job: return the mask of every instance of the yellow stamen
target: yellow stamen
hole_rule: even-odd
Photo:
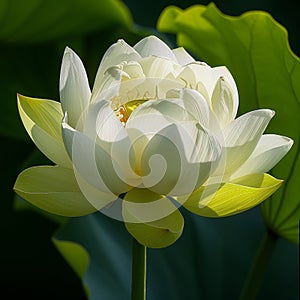
[[[130,115],[136,108],[147,100],[132,100],[122,105],[116,109],[114,111],[116,115],[119,119],[123,125],[125,125]]]

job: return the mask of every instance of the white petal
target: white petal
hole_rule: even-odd
[[[211,79],[212,75],[212,68],[206,64],[198,62],[194,62],[189,64],[184,67],[182,71],[178,74],[177,75],[177,80],[179,80],[184,83],[185,87],[188,88],[196,90],[202,94],[208,102],[209,104],[211,95],[210,90],[214,89],[213,88],[213,84]]]
[[[126,128],[135,128],[139,130],[149,137],[161,130],[163,128],[173,123],[181,122],[185,120],[194,120],[194,118],[185,110],[183,106],[183,102],[178,99],[173,99],[171,100],[149,100],[145,102],[134,110],[131,114],[126,124]]]
[[[289,138],[282,136],[271,134],[267,134],[262,136],[253,152],[246,162],[232,175],[231,179],[241,177],[248,174],[256,173],[266,173],[276,165],[287,153],[293,145],[293,141]]]
[[[220,77],[224,77],[231,87],[234,98],[234,111],[236,112],[238,104],[238,93],[235,82],[232,76],[226,67],[218,67],[212,68],[206,64],[202,62],[194,62],[185,66],[181,72],[177,76],[178,79],[184,81],[186,85],[186,87],[194,89],[202,93],[209,103],[213,93],[216,84]]]
[[[221,76],[218,80],[215,86],[212,96],[211,102],[213,111],[218,119],[221,128],[223,128],[227,125],[234,120],[237,112],[238,104],[238,100],[231,86],[225,77]]]
[[[195,90],[186,88],[178,90],[176,90],[169,91],[169,92],[166,97],[172,97],[176,96],[182,100],[184,110],[187,112],[204,127],[206,128],[210,128],[210,114],[211,114],[209,106],[207,102],[204,97],[200,93]]]
[[[80,59],[74,51],[67,47],[65,50],[62,63],[60,77],[60,97],[63,111],[68,113],[68,119],[72,127],[76,128],[80,128],[81,124],[85,117],[85,111],[90,99],[91,92],[90,89],[86,72],[82,63]]]
[[[224,132],[224,138],[225,142],[222,160],[223,164],[221,164],[216,172],[219,176],[222,172],[227,177],[232,175],[249,157],[255,148],[257,144],[269,122],[274,115],[273,111],[266,109],[262,109],[260,110],[252,111],[241,116],[237,119],[232,122],[225,128]]]
[[[97,89],[94,88],[91,102],[95,102],[103,100],[108,100],[118,95],[121,85],[122,81],[125,81],[129,79],[143,79],[145,76],[142,68],[140,64],[136,62],[130,61],[132,62],[124,62],[118,65],[113,66],[108,68],[105,72],[101,81],[99,81]]]
[[[135,50],[143,57],[151,56],[155,56],[167,58],[177,63],[177,60],[171,49],[161,40],[155,36],[150,36],[143,39],[137,43],[134,47]]]
[[[237,146],[242,145],[250,141],[255,140],[256,142],[255,146],[263,133],[272,117],[274,116],[275,112],[271,110],[267,109],[260,109],[258,110],[252,111],[241,116],[235,120],[226,127],[224,131],[226,146]]]
[[[108,142],[113,142],[117,140],[122,139],[126,136],[126,132],[122,124],[114,112],[111,107],[111,102],[103,100],[96,103],[90,105],[89,112],[86,121],[84,125],[83,132],[92,139],[95,140],[98,138],[101,140]]]
[[[120,169],[107,150],[99,145],[92,139],[80,132],[75,130],[65,123],[63,123],[63,136],[66,148],[71,158],[79,186],[86,197],[97,194],[95,191],[98,191],[103,194],[105,201],[111,201],[116,199],[119,194],[126,192],[128,188],[126,184],[122,179],[124,178]],[[87,199],[92,203],[96,201],[96,199],[91,198]]]
[[[151,56],[149,57],[141,58],[140,63],[143,69],[144,73],[147,77],[154,77],[163,78],[167,77],[167,75],[173,72],[176,66],[174,62],[162,57],[157,57]]]
[[[210,136],[200,127],[190,122],[184,122],[180,124],[172,124],[162,129],[153,136],[145,148],[141,157],[141,168],[140,172],[143,180],[144,186],[153,191],[159,194],[178,195],[189,194],[202,185],[209,175],[211,171],[212,161],[218,159],[220,152],[220,148],[214,139]]]
[[[150,99],[162,99],[166,98],[166,95],[169,90],[183,88],[183,83],[173,80],[158,78],[142,78],[138,79],[134,79],[123,81],[119,86],[115,85],[114,89],[114,93],[109,94],[114,96],[112,103],[112,107],[114,110],[121,106],[130,101],[137,100],[144,100],[146,101]],[[108,97],[104,99],[109,99]]]
[[[123,71],[128,75],[130,79],[137,78],[143,78],[145,77],[142,66],[138,62],[134,61],[130,61],[128,62],[123,62],[122,67],[123,67]]]
[[[125,61],[136,61],[140,59],[141,57],[134,49],[123,40],[118,40],[118,42],[112,45],[105,53],[102,59],[97,72],[96,77],[94,84],[92,94],[93,92],[93,95],[98,93],[98,90],[103,80],[104,73],[111,67],[115,66]]]
[[[219,66],[221,67],[215,67],[213,68],[214,76],[214,82],[216,83],[219,78],[221,77],[225,79],[229,84],[230,87],[233,94],[233,106],[234,118],[236,117],[237,109],[238,109],[239,101],[238,90],[234,79],[232,75],[228,69],[224,66]]]
[[[180,48],[173,49],[172,51],[176,58],[178,63],[183,66],[193,62],[195,62],[194,58],[188,53],[187,52],[183,47],[178,47]]]
[[[103,56],[103,57],[99,66],[98,71],[96,77],[103,75],[104,73],[109,67],[117,65],[124,61],[138,61],[141,57],[134,48],[127,44],[124,40],[120,39],[114,44],[108,48],[108,49]]]
[[[103,100],[109,100],[118,95],[121,84],[123,78],[127,78],[128,79],[130,78],[128,74],[122,70],[121,66],[117,65],[118,66],[114,66],[107,69],[103,77],[101,77],[102,81],[98,80],[97,84],[97,88],[94,88],[92,94],[91,99],[91,103],[94,103]]]
[[[100,157],[102,151],[106,151],[109,156],[114,169],[113,170],[122,182],[126,182],[128,185],[135,186],[139,185],[141,182],[138,175],[135,172],[132,166],[135,159],[135,153],[132,148],[132,142],[125,129],[111,108],[109,101],[101,101],[93,105],[92,105],[88,115],[87,121],[84,128],[84,133],[90,137],[97,145],[95,154],[99,156],[99,160],[106,162]],[[109,165],[109,157],[104,158],[108,160],[107,165]],[[103,163],[98,163],[100,169],[102,164]],[[108,172],[109,169],[105,168]]]

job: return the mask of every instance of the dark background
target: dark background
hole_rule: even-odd
[[[0,135],[1,143],[1,154],[0,158],[1,170],[0,180],[1,194],[0,210],[1,214],[0,229],[1,238],[0,253],[0,275],[1,297],[7,293],[6,299],[86,299],[85,298],[80,281],[52,244],[51,237],[58,226],[44,217],[32,211],[16,211],[13,206],[13,199],[14,195],[12,188],[17,175],[23,168],[23,163],[36,147],[25,136],[25,130],[23,139],[11,137],[4,134]],[[249,10],[266,10],[279,22],[286,27],[289,33],[289,38],[292,50],[296,53],[300,54],[300,33],[299,2],[293,1],[280,1],[276,0],[260,1],[233,0],[227,1],[214,1],[220,10],[224,13],[231,15],[238,15]],[[155,28],[156,21],[163,8],[169,5],[174,5],[184,8],[194,4],[208,4],[210,1],[171,1],[147,0],[141,1],[127,0],[123,2],[129,7],[136,25]],[[0,42],[1,51],[0,64],[0,79],[2,83],[1,87],[5,89],[6,74],[13,71],[15,66],[11,66],[12,70],[8,70],[1,65],[1,61],[5,60],[7,55],[15,54],[18,58],[24,56],[24,68],[31,63],[38,64],[42,62],[43,47],[49,49],[50,45],[48,43],[23,47],[22,43],[15,45]],[[62,51],[57,51],[65,46],[63,38],[60,47],[53,48],[53,56],[46,59],[53,61],[53,80],[44,82],[48,89],[35,90],[32,84],[30,74],[24,75],[22,70],[16,72],[15,76],[26,78],[26,82],[21,86],[15,85],[15,92],[30,91],[32,95],[48,98],[58,99],[58,80],[60,63]],[[89,35],[89,39],[92,43],[97,41],[97,37],[103,33],[94,32]],[[16,119],[20,123],[18,116],[13,113],[5,117]],[[0,101],[14,101],[14,99],[5,99],[1,97]],[[108,37],[108,43],[113,37]],[[96,72],[94,67],[91,73]],[[41,290],[44,296],[41,298]]]

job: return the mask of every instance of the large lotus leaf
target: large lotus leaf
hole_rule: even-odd
[[[268,13],[260,11],[248,12],[238,17],[226,16],[219,11],[213,3],[207,6],[198,5],[182,10],[174,6],[166,8],[158,22],[158,28],[162,31],[176,33],[178,45],[183,46],[201,59],[213,66],[220,65],[226,65],[236,80],[240,96],[240,113],[259,108],[270,108],[275,110],[276,114],[268,129],[271,132],[288,136],[294,139],[295,143],[291,151],[272,171],[273,175],[286,181],[283,188],[262,205],[262,212],[269,227],[279,235],[295,243],[299,243],[299,232],[298,221],[300,217],[299,187],[300,183],[300,170],[299,147],[300,125],[299,119],[300,111],[300,59],[294,55],[289,46],[286,30],[271,17]]]
[[[78,35],[108,27],[112,25],[127,26],[131,24],[131,17],[129,12],[125,5],[120,1],[116,0],[88,0],[84,1],[78,0],[65,0],[60,2],[49,0],[27,0],[29,1],[16,0],[12,1],[8,0],[2,0],[0,3],[0,20],[1,24],[0,33],[0,40],[7,42],[29,42],[44,41],[68,35]]]
[[[183,234],[178,241],[171,246],[161,249],[148,249],[147,272],[147,299],[161,300],[166,299],[178,300],[187,299],[212,299],[216,300],[227,299],[237,299],[247,272],[264,230],[264,226],[258,208],[230,218],[214,219],[209,219],[196,216],[184,211],[185,219],[185,228]],[[72,219],[57,232],[53,239],[58,249],[81,278],[90,300],[111,299],[130,299],[131,265],[131,246],[132,240],[130,234],[126,231],[123,223],[109,218],[98,212],[88,216]],[[270,268],[258,299],[297,299],[297,247],[281,239],[276,246]],[[285,280],[287,270],[289,274],[289,280]]]

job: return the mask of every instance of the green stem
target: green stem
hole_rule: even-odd
[[[263,239],[255,257],[251,268],[249,272],[242,291],[241,295],[239,299],[242,300],[253,300],[257,299],[257,295],[261,286],[266,271],[274,248],[275,247],[278,236],[268,230]]]
[[[131,292],[132,298],[130,299],[135,300],[146,300],[146,247],[142,245],[137,241],[133,238],[132,249],[132,290]]]

